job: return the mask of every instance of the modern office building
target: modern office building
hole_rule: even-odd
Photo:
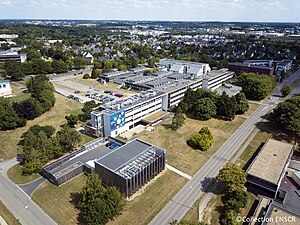
[[[86,124],[85,129],[86,133],[96,136],[106,138],[109,136],[114,137],[129,130],[137,125],[146,117],[160,111],[165,111],[176,106],[183,98],[187,89],[189,88],[196,90],[199,88],[204,88],[214,90],[221,86],[225,82],[233,77],[234,72],[228,71],[228,69],[220,69],[207,72],[204,74],[199,75],[167,71],[157,72],[150,76],[139,75],[127,77],[124,81],[126,86],[132,89],[136,89],[141,91],[140,93],[129,97],[116,100],[112,102],[101,105],[99,109],[92,112],[91,115],[91,124]],[[167,63],[171,63],[170,59]],[[183,61],[179,61],[184,65]],[[188,61],[184,64],[188,65]],[[124,73],[121,77],[125,77]]]
[[[129,197],[137,191],[157,175],[163,170],[165,169],[165,151],[160,148],[138,139],[133,140],[128,142],[124,145],[114,150],[110,153],[95,161],[95,172],[99,175],[102,180],[103,184],[107,186],[114,186],[118,188],[124,196]]]
[[[0,82],[0,97],[11,97],[12,95],[12,90],[10,86],[10,83],[7,81],[3,82]]]
[[[283,69],[286,72],[291,69],[293,60],[283,60],[279,61],[269,60],[247,60],[243,62],[245,63],[244,64],[255,66],[259,66],[274,67],[275,71],[277,72],[279,71],[280,73]]]
[[[1,51],[0,54],[0,64],[1,62],[12,61],[20,62],[22,63],[26,61],[27,59],[27,53],[18,53],[17,51],[13,50],[9,50],[5,51]]]

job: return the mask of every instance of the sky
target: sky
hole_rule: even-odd
[[[176,21],[234,21],[257,22],[300,22],[300,0],[0,0],[0,19],[67,19],[100,20],[153,20]]]

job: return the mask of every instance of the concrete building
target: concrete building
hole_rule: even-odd
[[[13,50],[8,50],[6,51],[1,51],[0,54],[0,63],[2,62],[11,61],[22,62],[20,63],[26,62],[27,58],[27,53],[20,53],[20,55],[17,51]]]
[[[271,139],[269,139],[265,144],[251,164],[247,170],[247,183],[256,187],[270,194],[270,196],[275,197],[278,190],[283,179],[292,156],[295,146],[290,144]]]
[[[7,81],[3,82],[0,82],[0,97],[11,97],[12,95],[12,90],[10,86],[10,83]]]
[[[164,150],[138,139],[133,139],[135,140],[130,141],[124,145],[114,150],[110,153],[95,161],[95,172],[98,173],[103,182],[104,185],[109,186],[116,186],[121,192],[124,196],[129,197],[137,191],[157,175],[163,170],[165,169],[165,152]]]

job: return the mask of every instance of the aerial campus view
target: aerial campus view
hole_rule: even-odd
[[[165,0],[161,1],[111,0],[46,0],[25,1],[13,0],[0,0],[0,225],[147,225],[300,225],[300,217],[300,83],[300,4],[298,0]]]

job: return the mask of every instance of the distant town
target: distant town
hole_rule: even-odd
[[[89,224],[214,225],[276,225],[300,225],[300,153],[298,143],[300,139],[300,23],[203,22],[63,20],[0,20],[0,138],[2,145],[0,152],[0,224],[47,225]]]

